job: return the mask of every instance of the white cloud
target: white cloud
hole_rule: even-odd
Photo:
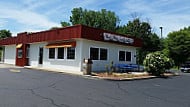
[[[25,4],[22,6],[28,10],[38,10],[39,8],[46,7],[50,4],[57,2],[57,0],[25,0],[21,3]]]
[[[45,13],[45,14],[49,15],[62,11],[66,11],[66,13],[71,12],[72,9],[78,7],[84,7],[82,8],[88,7],[92,7],[92,5],[96,4],[97,7],[97,1],[95,0],[83,0],[81,1],[56,1],[58,2],[56,6],[53,6],[53,9],[50,10]]]
[[[12,20],[18,23],[20,25],[16,25],[15,27],[19,27],[19,28],[24,30],[25,28],[32,29],[41,29],[39,30],[44,29],[48,29],[55,26],[60,26],[60,24],[54,22],[48,19],[49,18],[44,15],[24,8],[21,8],[22,6],[17,5],[9,3],[0,3],[0,19],[7,19],[3,21],[7,21]],[[10,28],[11,28],[11,26],[7,26]],[[10,8],[7,8],[8,7]],[[2,24],[2,21],[1,22]]]
[[[123,4],[125,7],[124,9],[126,10],[130,10],[132,12],[136,12],[149,11],[151,10],[149,6],[148,5],[144,5],[146,4],[142,1],[144,0],[139,1],[141,2],[133,0],[129,0],[127,1]],[[140,8],[139,9],[139,7],[140,7]]]
[[[157,28],[157,32],[159,32],[159,27],[162,26],[163,28],[163,35],[166,37],[168,33],[174,31],[178,31],[178,30],[183,28],[189,26],[190,18],[189,20],[190,15],[184,15],[186,14],[181,15],[177,14],[168,14],[166,15],[162,14],[158,14],[156,15],[152,15],[152,19],[155,19],[153,20],[152,21],[152,22],[154,26],[155,27]]]
[[[12,30],[12,31],[14,35],[17,33],[27,31],[34,31],[32,32],[48,29],[52,27],[59,26],[60,26],[59,22],[55,22],[49,19],[49,16],[53,16],[56,14],[60,14],[60,16],[64,15],[63,18],[65,18],[69,19],[70,13],[71,15],[70,11],[75,7],[82,7],[92,5],[96,1],[94,0],[76,1],[70,2],[72,1],[53,0],[25,0],[17,3],[12,2],[8,2],[10,1],[4,2],[0,1],[0,19],[3,18],[7,21],[13,20],[14,22],[18,24],[14,26],[8,26],[9,29]],[[4,24],[3,21],[0,22],[3,28]],[[16,29],[11,27],[15,27],[17,28],[15,32],[15,30]],[[51,5],[50,6],[50,7],[47,6]],[[48,9],[48,10],[45,9],[49,8]],[[41,12],[38,11],[42,10],[41,11]],[[57,17],[56,15],[55,18]]]
[[[0,10],[0,14],[1,12],[2,17],[7,18],[13,19],[22,24],[24,24],[32,26],[44,27],[44,28],[53,26],[57,26],[57,24],[48,20],[45,16],[29,11],[23,10],[2,10],[4,9]]]
[[[129,0],[124,3],[123,4],[123,8],[121,11],[121,15],[128,15],[129,17],[129,12],[131,13],[135,12],[139,13],[143,15],[143,17],[148,18],[152,21],[150,22],[158,35],[160,35],[160,31],[159,27],[162,26],[163,28],[163,35],[166,37],[169,32],[176,31],[183,28],[184,27],[189,26],[190,21],[189,16],[190,18],[190,14],[185,13],[190,9],[188,6],[187,6],[180,4],[182,1],[179,2],[178,0],[160,0],[148,2],[148,0],[147,1],[143,0]]]

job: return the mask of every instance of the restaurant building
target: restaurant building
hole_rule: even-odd
[[[90,58],[93,62],[92,67],[92,71],[102,71],[106,70],[106,66],[108,66],[112,61],[116,64],[124,63],[131,64],[136,64],[136,60],[137,48],[141,47],[142,43],[141,39],[124,35],[119,34],[109,31],[90,27],[82,25],[74,25],[76,26],[71,26],[57,29],[31,33],[26,32],[17,34],[17,36],[3,39],[0,40],[0,46],[3,47],[3,53],[1,58],[3,63],[16,65],[17,66],[22,66],[37,67],[47,69],[58,69],[64,72],[70,71],[78,73],[82,71],[84,59],[88,59]]]

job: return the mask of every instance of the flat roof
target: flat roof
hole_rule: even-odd
[[[109,42],[124,45],[128,46],[141,47],[142,45],[142,40],[138,38],[131,36],[124,35],[109,31],[96,28],[90,27],[83,25],[73,25],[75,26],[71,26],[60,28],[49,30],[38,32],[31,33],[33,32],[29,32],[18,33],[16,37],[12,37],[6,38],[0,40],[0,45],[4,45],[21,44],[19,43],[26,44],[38,42],[48,42],[65,40],[69,40],[77,38],[81,38],[91,40],[106,42]]]

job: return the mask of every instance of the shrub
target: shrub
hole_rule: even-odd
[[[106,65],[105,68],[106,66],[106,70],[107,74],[112,75],[112,73],[113,73],[115,69],[113,64],[115,63],[112,61],[111,62],[111,63]]]
[[[145,70],[150,73],[154,75],[160,75],[164,73],[166,69],[170,69],[173,65],[173,60],[167,57],[167,56],[160,52],[155,52],[147,54],[145,60],[144,58],[143,65],[145,66]]]

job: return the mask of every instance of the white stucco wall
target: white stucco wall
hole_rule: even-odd
[[[80,48],[80,43],[77,42],[77,45],[75,51],[75,58],[74,60],[68,59],[64,58],[66,59],[49,59],[49,49],[44,47],[49,43],[47,43],[43,42],[45,43],[40,43],[30,44],[30,55],[29,62],[30,66],[35,67],[39,67],[48,69],[52,69],[59,70],[64,72],[71,71],[77,72],[81,72],[81,68],[80,68],[81,63],[81,59],[80,55],[81,57],[80,51],[81,53],[79,46]],[[39,55],[39,48],[42,47],[43,47],[43,64],[40,65],[38,61]]]
[[[4,55],[4,63],[9,64],[15,64],[16,60],[16,45],[7,45],[6,47],[5,45],[5,49],[4,52],[5,50]]]
[[[40,67],[48,69],[58,69],[64,72],[70,71],[77,72],[81,72],[83,67],[83,59],[87,59],[90,58],[90,47],[104,48],[108,50],[108,59],[104,61],[105,60],[93,60],[92,70],[95,71],[102,71],[106,70],[106,65],[110,65],[112,60],[115,64],[121,63],[136,64],[136,56],[135,58],[136,52],[136,48],[134,47],[121,45],[105,42],[94,41],[83,39],[76,39],[75,58],[74,60],[66,59],[49,59],[49,49],[44,47],[49,43],[43,42],[45,43],[40,43],[30,44],[30,55],[29,62],[30,66],[36,67]],[[131,52],[131,61],[129,62],[123,61],[119,61],[119,51],[126,51]],[[39,48],[42,47],[43,47],[43,63],[41,66],[38,61],[39,55]],[[56,52],[55,54],[57,54]]]
[[[102,71],[106,70],[106,65],[111,64],[111,61],[113,61],[115,65],[116,64],[121,63],[136,64],[136,59],[135,54],[136,56],[136,49],[135,47],[120,45],[111,43],[95,41],[87,40],[83,39],[80,39],[81,43],[82,41],[81,47],[82,45],[82,57],[81,57],[82,59],[86,58],[84,59],[90,58],[90,47],[103,48],[107,49],[108,51],[108,59],[104,61],[100,60],[93,60],[92,70],[95,71]],[[119,61],[119,51],[126,51],[131,52],[131,61],[129,62],[123,61]]]
[[[34,67],[38,67],[39,66],[38,62],[39,54],[39,49],[40,47],[44,47],[47,43],[33,43],[35,44],[30,44],[29,57],[29,65]],[[45,49],[43,54],[45,55]]]

